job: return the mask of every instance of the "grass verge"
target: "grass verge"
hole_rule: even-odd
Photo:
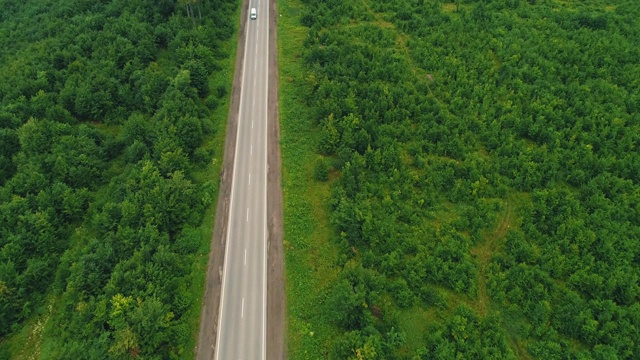
[[[330,226],[327,203],[330,196],[331,183],[314,180],[313,172],[318,159],[316,151],[319,138],[319,132],[303,99],[305,74],[301,57],[302,45],[308,30],[299,24],[303,6],[298,0],[279,0],[278,34],[279,106],[281,133],[282,173],[284,205],[284,240],[287,308],[287,342],[289,359],[314,359],[326,357],[326,344],[337,334],[336,330],[323,316],[323,300],[329,285],[335,281],[338,271],[335,265],[338,253],[332,240],[333,231]]]

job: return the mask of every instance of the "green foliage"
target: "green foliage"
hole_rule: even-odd
[[[455,309],[448,322],[443,326],[437,326],[427,335],[426,346],[418,350],[414,359],[455,359],[459,358],[478,359],[517,359],[508,345],[506,337],[495,318],[479,319],[470,308],[462,306]]]
[[[187,15],[174,1],[128,1],[92,2],[77,0],[61,3],[31,0],[18,4],[3,3],[0,18],[0,154],[0,350],[0,359],[15,356],[13,342],[37,318],[40,336],[29,336],[30,346],[41,359],[68,359],[183,358],[192,356],[194,324],[199,305],[201,269],[195,266],[204,251],[203,214],[215,199],[216,185],[196,172],[203,167],[211,169],[213,149],[218,149],[212,111],[205,105],[204,97],[226,102],[227,93],[209,95],[209,80],[223,71],[218,61],[228,62],[224,44],[234,31],[237,0],[197,1],[197,19]],[[46,303],[56,306],[40,325]],[[216,114],[216,121],[226,121],[226,115]]]
[[[327,181],[329,177],[329,173],[330,169],[328,162],[327,164],[327,159],[321,158],[317,160],[314,170],[314,175],[317,181]]]
[[[299,41],[301,74],[294,74],[282,86],[299,91],[298,102],[305,105],[312,124],[299,133],[319,133],[317,140],[306,147],[321,154],[323,160],[310,164],[305,176],[326,180],[323,159],[331,159],[337,179],[331,180],[330,219],[339,272],[327,285],[331,315],[314,317],[298,310],[296,320],[314,328],[330,323],[332,331],[312,350],[338,358],[541,358],[633,358],[639,352],[636,311],[640,297],[640,228],[638,205],[640,172],[638,111],[640,36],[637,7],[633,1],[455,1],[303,1],[299,11],[290,11],[307,30]],[[392,344],[384,335],[388,328],[410,329],[392,314],[405,314],[418,308],[431,329],[423,336],[408,334],[417,344]],[[290,239],[293,248],[304,246],[312,253],[326,251],[308,239]],[[292,309],[311,306],[297,303]]]

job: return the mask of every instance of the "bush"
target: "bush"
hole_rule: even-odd
[[[321,181],[327,181],[329,177],[329,171],[330,169],[326,159],[322,158],[321,158],[316,161],[316,165],[314,169],[314,176],[316,180]]]

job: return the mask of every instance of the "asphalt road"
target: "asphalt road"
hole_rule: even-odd
[[[257,19],[247,20],[247,24],[236,141],[230,200],[226,250],[223,270],[220,311],[215,356],[219,360],[265,360],[266,301],[267,221],[267,120],[268,70],[269,0],[249,0],[250,8],[257,8]]]

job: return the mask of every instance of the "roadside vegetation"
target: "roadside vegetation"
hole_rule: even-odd
[[[165,1],[132,0],[103,2],[80,0],[63,1],[29,0],[20,3],[0,0],[0,201],[0,359],[193,359],[218,183],[218,177],[235,55],[235,39],[239,0]]]
[[[432,0],[279,0],[279,52],[285,222],[289,357],[300,359],[634,359],[640,352],[640,83],[640,10],[635,1],[577,0],[501,0],[444,2]]]

